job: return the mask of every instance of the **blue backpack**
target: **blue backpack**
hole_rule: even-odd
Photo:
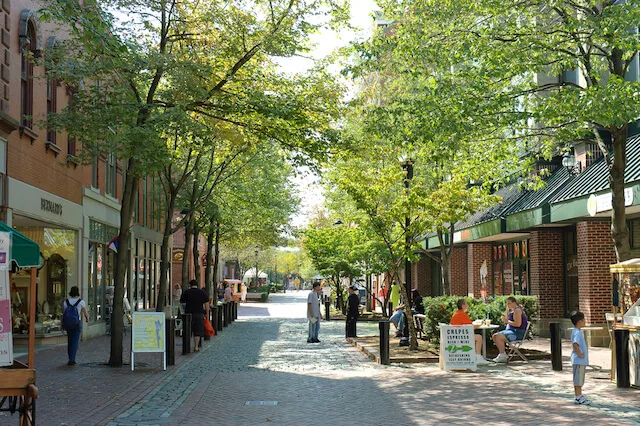
[[[71,305],[68,299],[66,299],[67,306],[63,314],[62,321],[62,328],[68,331],[73,331],[79,328],[81,323],[77,307],[82,299],[78,299],[78,300],[75,304]]]

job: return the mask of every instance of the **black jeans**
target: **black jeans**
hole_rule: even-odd
[[[355,317],[347,317],[346,322],[346,337],[356,337],[356,326],[358,318],[357,316]]]

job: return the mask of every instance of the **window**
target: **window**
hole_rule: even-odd
[[[631,249],[640,249],[640,218],[636,218],[628,221],[627,225],[629,230],[630,246]]]
[[[117,160],[115,154],[111,153],[107,155],[106,180],[106,193],[114,198],[117,197],[117,175],[116,170]]]
[[[94,156],[93,160],[92,161],[92,181],[91,183],[92,187],[98,189],[99,187],[99,160],[98,156]]]
[[[52,116],[57,113],[57,81],[54,79],[47,79],[47,117],[48,127],[47,138],[47,142],[54,144],[56,144],[56,133],[55,129],[53,125]]]
[[[143,180],[143,186],[142,191],[143,189],[142,204],[143,209],[142,216],[143,226],[147,226],[147,200],[148,196],[147,187],[148,182],[146,176]]]
[[[76,137],[69,135],[67,141],[67,152],[69,156],[75,156],[76,154]]]
[[[27,21],[27,32],[26,36],[23,40],[21,56],[21,113],[20,122],[23,127],[31,129],[33,125],[33,76],[34,66],[32,56],[36,56],[36,33],[34,25],[32,21]]]

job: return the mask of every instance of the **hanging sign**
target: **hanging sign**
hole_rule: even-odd
[[[477,361],[475,346],[474,329],[473,325],[455,326],[440,324],[440,348],[441,366],[445,371],[454,370],[470,370],[475,371],[477,368],[476,360]]]
[[[0,366],[9,366],[13,364],[13,347],[11,310],[10,287],[9,270],[0,271]]]
[[[0,232],[0,270],[9,270],[11,263],[11,233],[7,232]]]
[[[132,318],[132,331],[131,370],[134,371],[134,353],[163,353],[163,367],[166,371],[165,322],[165,316],[164,312],[134,312]]]

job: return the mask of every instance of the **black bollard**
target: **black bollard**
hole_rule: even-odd
[[[388,302],[388,314],[390,318],[393,314],[393,304],[392,302]]]
[[[616,365],[616,384],[618,388],[630,388],[630,376],[629,353],[629,330],[623,329],[614,329]]]
[[[228,326],[227,321],[228,321],[227,314],[227,302],[223,302],[221,306],[222,316],[222,327],[226,327]]]
[[[561,324],[559,323],[553,322],[549,324],[550,330],[551,359],[552,365],[552,370],[557,371],[562,371],[562,354],[561,331]]]
[[[170,366],[175,365],[175,318],[168,318],[165,320],[166,332],[165,336],[166,340],[166,363]]]
[[[223,306],[224,312],[223,326],[228,327],[230,325],[229,308],[229,302],[224,302]]]
[[[182,354],[185,355],[191,353],[191,338],[192,330],[191,326],[192,322],[191,314],[186,313],[182,315],[183,330],[182,341],[183,348],[182,349]]]
[[[233,317],[234,321],[237,320],[238,316],[238,302],[234,301],[233,304]]]
[[[219,329],[218,318],[218,312],[217,303],[210,307],[210,313],[212,325],[213,327],[215,332],[217,333]]]
[[[390,322],[385,320],[379,322],[380,339],[380,364],[385,365],[389,365],[390,361],[389,360],[389,334]]]
[[[326,300],[328,301],[325,301],[325,319],[326,321],[330,321],[330,301]]]
[[[218,327],[216,330],[217,333],[222,332],[223,328],[224,328],[223,317],[223,306],[217,305],[216,304],[217,316],[217,321]]]

